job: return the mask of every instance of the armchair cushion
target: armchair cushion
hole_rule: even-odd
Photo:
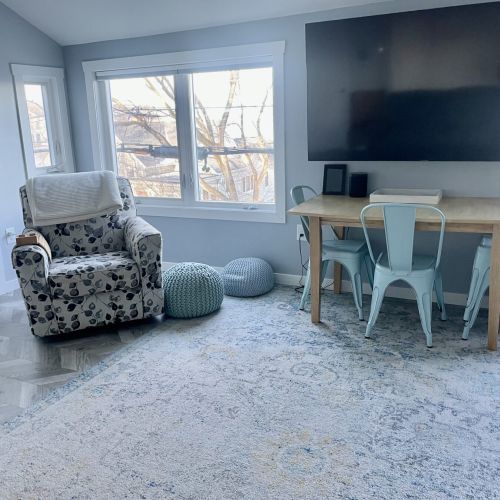
[[[139,268],[128,252],[123,251],[89,255],[85,255],[55,258],[49,266],[48,280],[53,300],[62,298],[68,299],[90,295],[98,293],[137,288],[140,283]]]
[[[144,311],[144,317],[148,317],[158,315],[162,313],[164,309],[164,302],[162,284],[161,266],[162,254],[162,237],[159,231],[140,217],[134,217],[128,219],[125,226],[125,242],[127,249],[139,268],[141,276],[141,283],[143,295]]]

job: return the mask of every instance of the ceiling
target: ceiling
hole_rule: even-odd
[[[69,45],[99,41],[142,36],[249,21],[372,3],[379,3],[387,0],[0,0],[10,8],[62,45]]]
[[[315,12],[345,7],[382,3],[387,3],[393,7],[416,9],[421,1],[423,8],[436,7],[458,4],[490,2],[491,0],[301,0],[0,0],[6,5],[61,45],[68,45],[152,35],[278,17]]]

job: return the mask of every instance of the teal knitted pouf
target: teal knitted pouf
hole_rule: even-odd
[[[250,257],[236,259],[228,263],[225,267],[222,273],[225,294],[229,296],[242,297],[252,297],[261,295],[267,293],[274,287],[275,281],[273,270],[270,264],[261,258]]]
[[[207,315],[219,309],[222,303],[224,295],[222,279],[217,271],[205,264],[186,262],[177,264],[163,273],[163,285],[165,301],[165,311],[168,316],[179,318],[192,318]]]

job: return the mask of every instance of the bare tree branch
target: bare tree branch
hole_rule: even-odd
[[[138,126],[142,128],[153,136],[161,144],[170,146],[171,144],[167,137],[163,134],[151,126],[150,122],[152,118],[149,114],[142,113],[137,109],[133,109],[129,108],[119,101],[113,98],[113,106],[116,110],[120,111],[133,118],[136,121],[129,121],[126,126]]]
[[[149,78],[145,78],[146,86],[156,95],[161,98],[165,108],[167,111],[169,116],[176,119],[175,104],[175,93],[174,89],[173,84],[170,79],[164,76],[159,77]],[[158,88],[153,82],[160,86],[161,92]],[[170,100],[165,99],[165,94],[169,99]],[[172,107],[171,103],[174,103]]]
[[[216,200],[223,201],[228,201],[228,198],[214,187],[207,182],[204,178],[200,176],[199,181],[203,189],[213,196],[214,196]]]
[[[239,115],[234,122],[229,122],[230,114],[235,111],[234,102],[240,90],[240,71],[234,70],[229,72],[229,87],[221,117],[216,121],[199,97],[194,93],[196,137],[198,145],[206,147],[223,147],[234,144],[229,131],[230,127],[235,127],[239,130],[243,149],[251,147],[269,147],[261,128],[270,93],[269,89],[259,107],[257,119],[253,124],[257,135],[249,140],[246,134],[247,127],[245,109],[242,103],[239,107]],[[272,161],[272,154],[242,153],[236,161],[224,155],[214,155],[210,157],[210,167],[224,179],[223,187],[212,183],[200,175],[198,176],[200,187],[214,199],[222,201],[239,201],[239,195],[235,179],[235,173],[246,167],[252,178],[252,200],[256,202],[261,201],[263,184],[268,174]],[[113,98],[113,108],[128,117],[123,126],[124,131],[139,127],[152,137],[159,145],[172,146],[167,136],[168,131],[158,125],[162,115],[176,121],[175,90],[172,78],[165,76],[145,77],[145,86],[161,100],[162,108],[147,110],[138,106],[128,105]],[[160,184],[144,179],[145,187],[160,196],[164,195]]]

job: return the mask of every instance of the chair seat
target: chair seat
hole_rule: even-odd
[[[426,271],[434,269],[436,260],[435,257],[427,255],[422,255],[414,254],[412,261],[412,272],[419,271]],[[384,253],[379,259],[376,265],[377,270],[378,269],[382,268],[383,270],[390,271],[387,253]]]
[[[49,267],[49,284],[53,298],[71,298],[90,295],[102,292],[109,292],[117,290],[124,290],[136,288],[140,283],[140,273],[137,265],[127,251],[54,258]]]
[[[327,240],[323,242],[323,247],[322,249],[324,258],[330,255],[337,257],[348,256],[354,254],[368,252],[366,242],[362,240]]]

